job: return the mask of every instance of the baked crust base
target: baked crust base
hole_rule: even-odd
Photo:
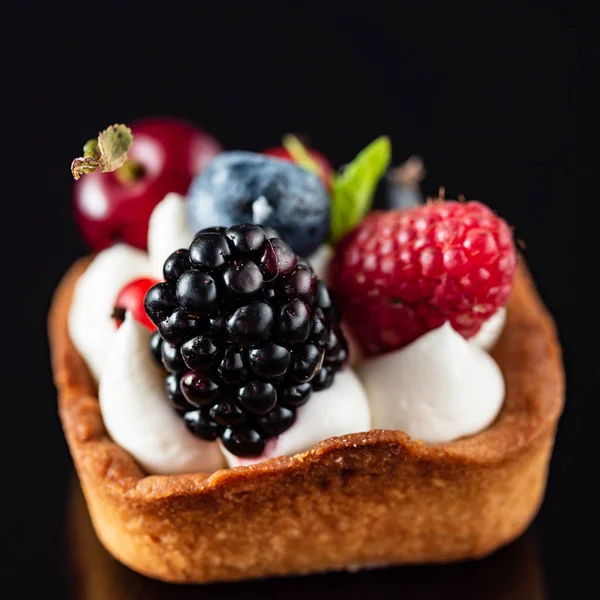
[[[147,476],[128,453],[111,441],[103,425],[95,383],[68,336],[67,321],[74,283],[90,261],[84,258],[72,267],[58,288],[50,313],[49,330],[54,374],[62,424],[98,537],[115,557],[135,571],[170,582],[212,582],[396,564],[447,562],[484,556],[518,536],[535,516],[544,492],[556,426],[564,401],[564,379],[560,349],[552,319],[543,305],[524,266],[520,265],[509,305],[506,328],[493,353],[505,377],[507,393],[500,415],[488,429],[474,436],[439,445],[425,445],[398,431],[375,431],[331,438],[300,455],[271,459],[254,466],[220,470],[216,473],[169,476]]]

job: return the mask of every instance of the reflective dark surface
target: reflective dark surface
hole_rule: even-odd
[[[125,586],[130,597],[192,597],[195,590],[154,584],[136,576],[109,559],[90,533],[72,537],[69,480],[72,467],[57,414],[45,332],[47,311],[54,288],[69,265],[85,251],[72,221],[70,161],[89,137],[108,124],[155,114],[179,115],[204,125],[228,147],[257,150],[274,145],[285,131],[304,132],[338,166],[380,134],[391,134],[396,165],[415,152],[422,155],[427,166],[424,194],[433,194],[444,184],[448,197],[480,198],[514,224],[542,296],[556,318],[564,351],[568,393],[550,470],[548,490],[532,533],[483,562],[442,568],[400,569],[204,588],[196,596],[294,596],[432,598],[537,598],[561,599],[597,597],[600,554],[597,483],[600,410],[599,328],[597,287],[599,258],[597,160],[586,148],[598,146],[592,131],[599,109],[590,84],[597,79],[596,20],[580,12],[576,2],[529,2],[476,4],[466,9],[458,3],[282,2],[265,11],[255,3],[162,3],[158,10],[149,3],[121,2],[116,10],[107,4],[4,3],[0,6],[3,110],[2,137],[0,319],[2,385],[0,419],[0,598],[65,598],[77,588],[75,572],[92,598],[120,597],[112,586]]]

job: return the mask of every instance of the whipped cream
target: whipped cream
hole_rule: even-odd
[[[484,322],[479,332],[469,339],[470,342],[478,346],[484,350],[489,351],[495,346],[503,331],[506,320],[506,308],[503,307],[497,310],[488,320]]]
[[[194,236],[188,225],[185,201],[184,197],[175,193],[169,193],[154,209],[149,220],[148,237],[148,249],[153,277],[163,280],[163,265],[168,256],[176,250],[189,247]]]
[[[324,281],[328,281],[328,271],[330,263],[334,253],[333,248],[328,244],[321,244],[308,258],[308,260],[318,278]]]
[[[370,401],[373,427],[377,429],[395,429],[404,431],[412,437],[431,443],[447,442],[479,432],[491,424],[500,410],[505,394],[504,381],[499,367],[487,353],[476,345],[467,341],[447,323],[436,329],[427,333],[402,349],[365,361],[357,368],[357,372],[367,392]]]
[[[260,456],[249,458],[235,456],[222,447],[223,452],[230,467],[245,466],[258,463],[272,457],[289,456],[308,450],[318,443],[331,437],[369,431],[371,427],[371,418],[368,400],[362,385],[352,369],[347,368],[336,374],[333,384],[327,389],[313,393],[307,404],[298,408],[296,422],[284,433],[267,441],[264,451]]]
[[[96,380],[100,377],[110,350],[117,328],[111,317],[117,296],[124,285],[136,278],[150,276],[151,271],[147,254],[126,244],[117,244],[99,253],[79,278],[76,284],[68,319],[69,335],[79,353],[85,361]]]
[[[125,321],[116,333],[109,360],[100,379],[99,398],[102,415],[106,428],[113,440],[132,455],[147,472],[154,474],[166,474],[212,472],[224,466],[224,458],[217,444],[201,440],[190,433],[184,423],[169,404],[164,388],[164,374],[153,362],[149,348],[151,333],[127,314]]]

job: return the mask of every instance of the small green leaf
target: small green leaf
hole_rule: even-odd
[[[387,170],[391,160],[391,144],[388,136],[380,136],[359,153],[356,157],[335,179],[333,186],[331,217],[331,232],[330,240],[333,245],[346,233],[357,226],[370,209],[378,182]]]
[[[297,137],[291,134],[287,134],[282,139],[282,146],[288,151],[295,163],[296,163],[303,168],[312,172],[319,176],[321,175],[320,165],[313,159],[307,149]]]
[[[100,167],[102,172],[109,172],[114,171],[123,165],[127,159],[127,153],[133,141],[133,136],[130,128],[121,124],[116,124],[109,127],[98,135],[98,145],[100,152]]]

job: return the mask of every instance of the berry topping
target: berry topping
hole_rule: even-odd
[[[448,320],[455,330],[466,338],[476,334],[484,322],[506,303],[511,290],[516,264],[515,248],[510,227],[487,207],[478,202],[435,201],[422,207],[400,212],[372,213],[350,234],[339,243],[331,269],[332,286],[337,290],[348,325],[367,355],[374,355],[400,348]],[[326,366],[336,344],[332,342],[328,346],[330,354],[325,361]]]
[[[288,135],[283,138],[283,145],[266,149],[262,153],[284,160],[292,161],[304,166],[305,165],[319,176],[327,190],[330,191],[333,186],[334,174],[334,170],[328,159],[320,152],[312,148],[304,147],[300,139],[292,135]]]
[[[155,206],[170,192],[186,194],[192,180],[221,150],[219,143],[211,136],[196,127],[181,121],[170,119],[151,119],[134,123],[130,129],[122,125],[110,127],[95,140],[91,140],[84,146],[84,156],[73,161],[72,170],[75,177],[86,175],[75,183],[74,195],[75,211],[81,232],[92,249],[98,251],[108,247],[119,240],[146,250],[149,218]]]
[[[167,258],[164,266],[165,282],[155,284],[147,293],[145,304],[148,315],[159,331],[151,338],[150,349],[155,359],[164,369],[167,395],[175,410],[184,417],[186,425],[193,434],[206,440],[220,439],[227,450],[239,456],[255,456],[261,453],[268,438],[279,435],[294,423],[296,408],[306,403],[314,390],[324,389],[333,383],[335,373],[345,365],[347,351],[337,313],[326,287],[307,266],[300,264],[288,245],[258,225],[248,224],[224,229],[211,228],[198,234],[188,250],[179,250]]]
[[[144,301],[147,291],[158,281],[150,278],[140,278],[130,282],[120,291],[114,305],[113,316],[118,328],[122,324],[125,318],[125,312],[130,311],[134,319],[145,326],[153,332],[157,328],[149,318],[144,307]],[[161,310],[158,306],[156,310]]]
[[[188,216],[192,230],[197,231],[207,227],[216,219],[230,227],[246,222],[272,226],[299,255],[308,256],[328,238],[330,217],[330,199],[319,177],[294,163],[269,156],[242,151],[223,152],[213,160],[203,172],[194,179],[188,194]]]

